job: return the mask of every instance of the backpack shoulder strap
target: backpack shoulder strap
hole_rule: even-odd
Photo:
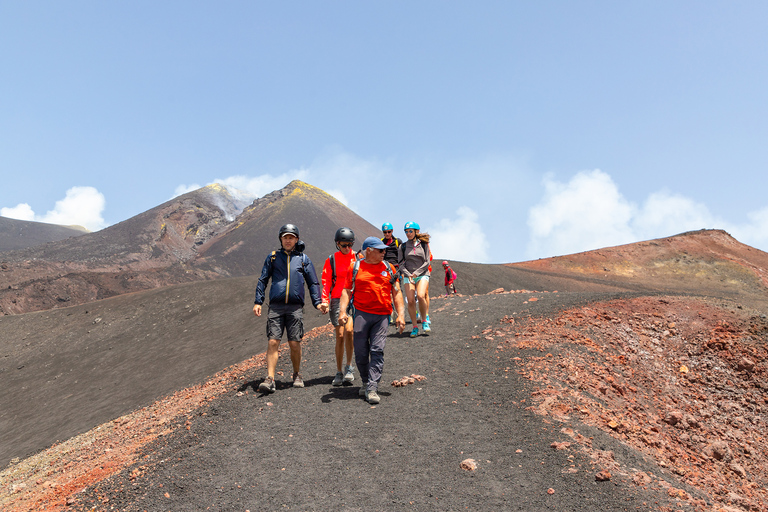
[[[355,282],[360,266],[361,259],[356,259],[353,266],[351,279],[352,283],[352,286],[350,290],[350,306],[354,301]]]
[[[336,270],[334,254],[331,254],[328,259],[331,269],[331,273],[332,277],[331,282],[331,289],[332,291],[335,286],[337,277]]]
[[[382,262],[384,262],[387,268],[390,278],[389,283],[390,281],[390,285],[394,284],[397,278],[395,274],[394,269],[390,262],[389,262],[385,260]]]

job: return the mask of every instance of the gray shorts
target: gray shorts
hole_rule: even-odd
[[[304,335],[303,320],[303,306],[299,304],[271,304],[270,302],[266,329],[268,339],[282,339],[283,333],[287,330],[289,341],[301,341]]]
[[[340,298],[336,298],[330,300],[329,311],[330,321],[334,327],[338,327],[339,324],[338,321],[340,310]],[[354,309],[350,304],[347,309],[347,314],[351,319],[354,314]]]

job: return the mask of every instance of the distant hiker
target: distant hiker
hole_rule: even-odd
[[[330,303],[330,319],[335,331],[336,341],[335,352],[337,372],[332,383],[333,386],[340,386],[344,383],[352,383],[354,379],[353,352],[353,321],[342,324],[338,323],[339,313],[339,305],[347,274],[356,257],[352,249],[355,239],[354,233],[350,228],[342,227],[337,230],[334,238],[338,251],[333,254],[326,259],[321,275],[322,289],[322,307],[327,311]],[[345,349],[347,363],[342,370]]]
[[[456,273],[453,270],[449,265],[447,261],[443,261],[442,263],[445,274],[445,281],[446,297],[452,294],[456,294],[457,292],[454,283],[457,277]]]
[[[389,319],[394,301],[397,314],[396,324],[401,334],[405,326],[403,300],[396,274],[391,265],[384,261],[384,256],[387,246],[376,237],[367,237],[363,244],[364,259],[352,263],[346,277],[340,303],[339,324],[349,322],[347,308],[350,303],[354,304],[354,348],[356,363],[363,383],[359,392],[371,405],[381,402],[377,392],[383,369],[384,360],[383,353],[388,332]]]
[[[286,224],[279,229],[281,249],[274,251],[265,259],[262,270],[256,289],[253,311],[256,316],[261,316],[267,282],[272,279],[269,295],[269,307],[267,323],[268,346],[266,359],[268,376],[259,386],[259,392],[272,393],[276,388],[274,377],[279,353],[278,349],[284,333],[287,329],[291,360],[294,372],[292,378],[294,387],[305,387],[300,374],[301,352],[301,341],[304,335],[303,320],[304,295],[304,283],[308,286],[313,305],[322,312],[320,284],[317,278],[315,269],[309,257],[303,253],[305,246],[304,242],[300,241],[298,228],[292,224]]]
[[[402,240],[393,236],[393,227],[391,223],[385,222],[382,226],[382,232],[384,236],[381,240],[384,244],[388,246],[385,253],[384,260],[390,263],[397,272],[398,268],[398,257],[399,249],[402,244]],[[390,325],[395,324],[395,313],[394,310],[390,320]]]
[[[429,316],[429,299],[428,295],[429,287],[431,252],[429,246],[430,236],[426,233],[420,233],[420,226],[414,222],[407,222],[404,227],[407,238],[406,242],[401,245],[399,255],[400,272],[403,277],[403,284],[412,325],[411,337],[418,337],[419,330],[417,320],[417,314],[422,320],[422,328],[425,333],[431,332],[431,322]],[[418,298],[418,312],[417,309],[417,296]]]

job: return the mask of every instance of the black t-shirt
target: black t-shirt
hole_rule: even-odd
[[[398,256],[399,246],[403,243],[398,237],[394,237],[388,241],[383,238],[381,239],[384,244],[389,245],[385,252],[384,260],[390,262],[396,269],[398,266]]]

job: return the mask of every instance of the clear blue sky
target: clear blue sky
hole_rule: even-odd
[[[400,233],[405,221],[414,220],[434,236],[433,249],[437,257],[484,262],[512,262],[667,236],[699,228],[723,228],[743,242],[768,251],[768,199],[765,192],[768,148],[768,1],[568,1],[512,2],[399,1],[381,2],[12,1],[0,0],[0,215],[98,228],[124,220],[191,188],[221,181],[259,196],[299,178],[332,193],[372,223],[393,222]]]

